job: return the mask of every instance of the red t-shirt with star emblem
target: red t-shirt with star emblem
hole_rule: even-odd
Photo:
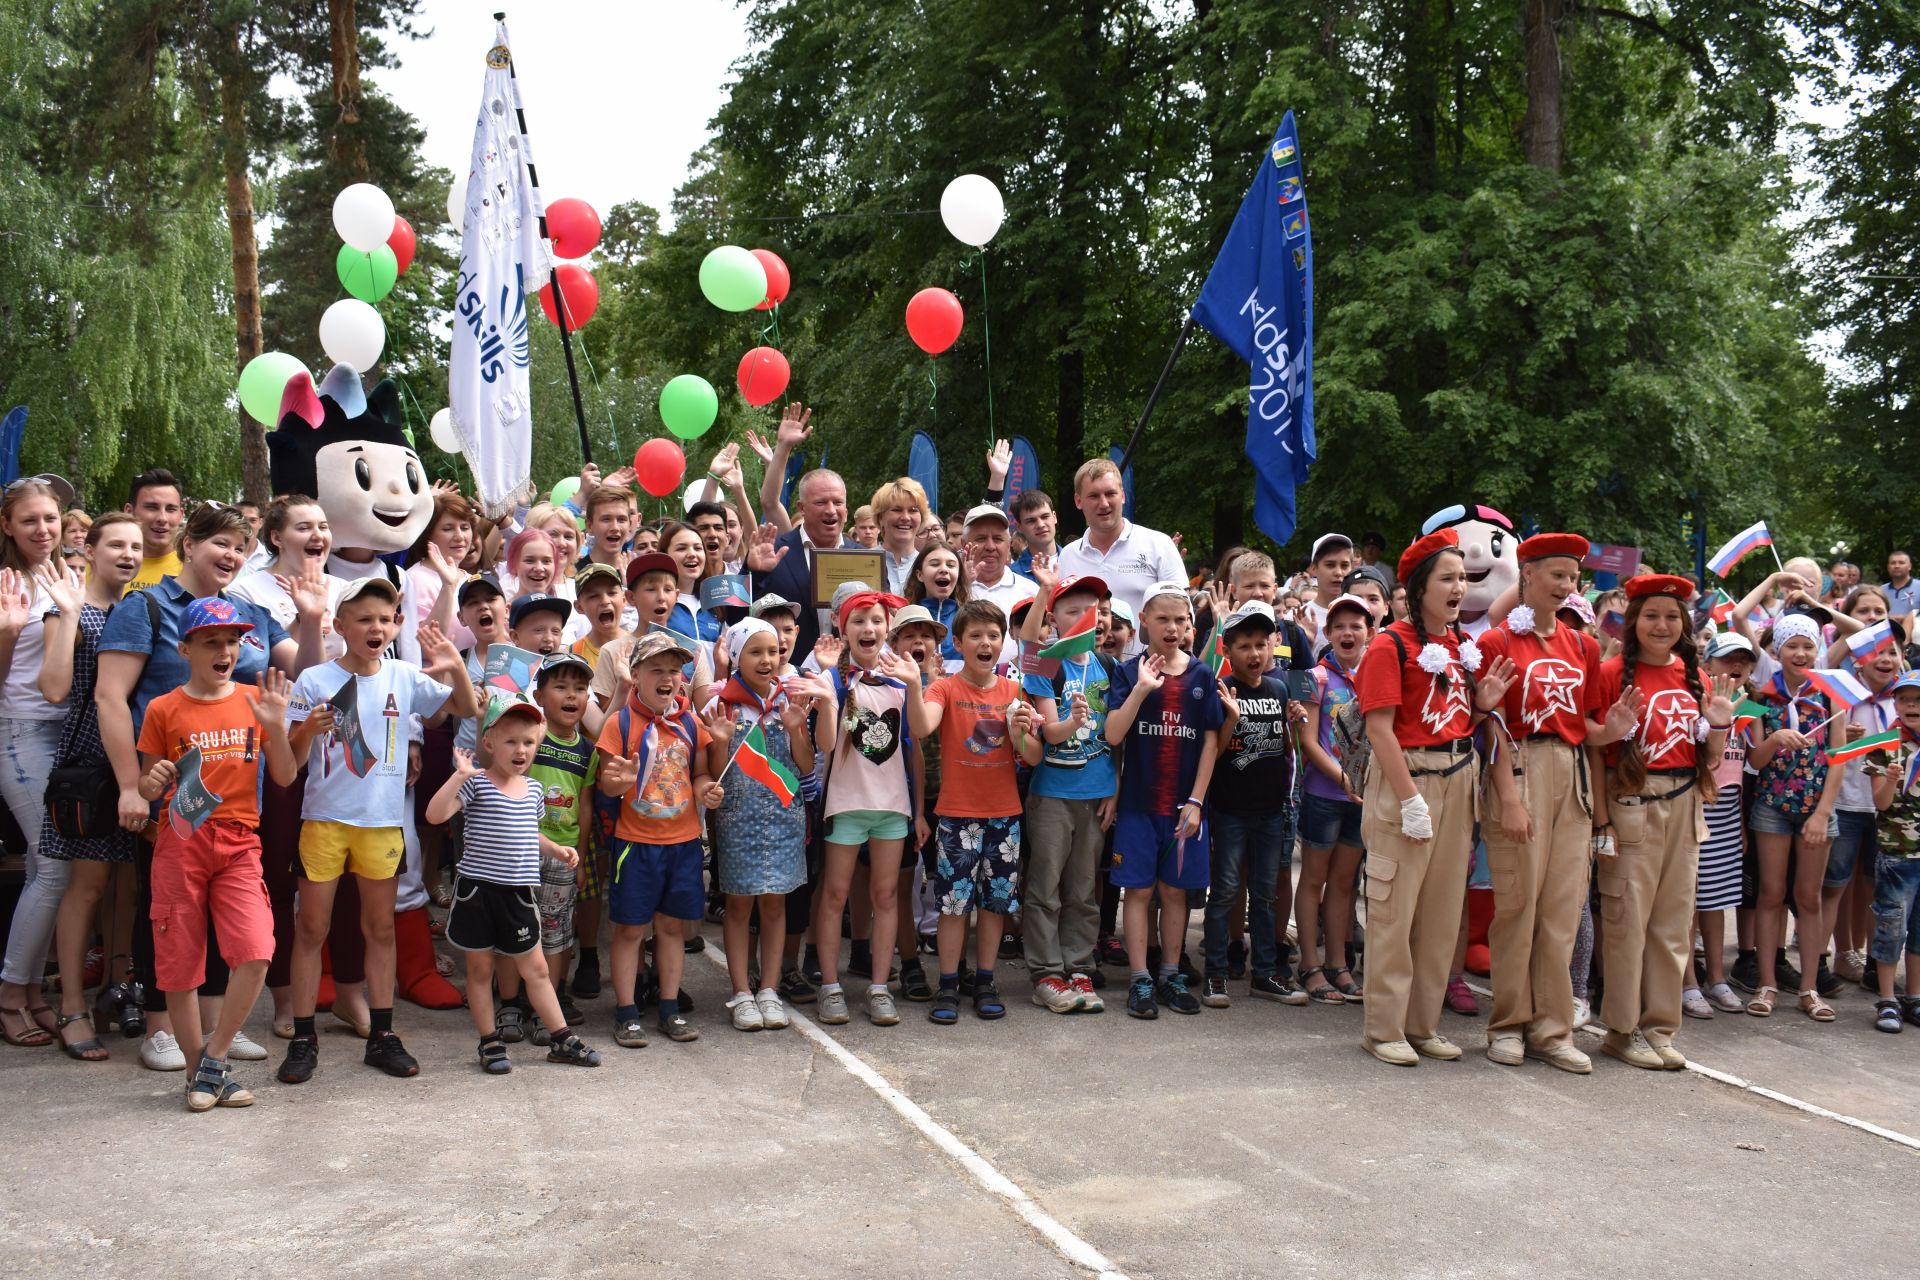
[[[1516,666],[1516,678],[1506,694],[1503,711],[1508,730],[1517,742],[1541,734],[1553,734],[1576,746],[1586,741],[1589,713],[1598,710],[1592,702],[1599,664],[1598,647],[1591,639],[1565,625],[1558,625],[1548,639],[1531,632],[1516,634],[1503,625],[1486,632],[1477,642],[1486,663],[1503,655]]]
[[[1678,658],[1661,667],[1643,661],[1636,664],[1633,683],[1647,699],[1634,733],[1649,770],[1694,768],[1696,761],[1696,726],[1701,713],[1698,703],[1688,688],[1684,664]],[[1624,662],[1618,655],[1601,664],[1592,705],[1598,713],[1617,700],[1622,691]],[[1609,768],[1617,762],[1619,747],[1610,745],[1605,752]]]
[[[1447,652],[1446,685],[1418,664],[1423,645],[1409,622],[1395,622],[1374,638],[1357,675],[1356,688],[1364,712],[1390,706],[1395,708],[1394,735],[1404,749],[1444,745],[1468,736],[1472,730],[1473,711],[1466,672],[1460,663],[1458,642],[1452,634],[1430,634],[1427,643],[1440,645]],[[1406,662],[1399,663],[1391,635],[1398,635],[1406,654]]]

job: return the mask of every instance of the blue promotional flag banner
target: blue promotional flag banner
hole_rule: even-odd
[[[1274,542],[1287,543],[1296,526],[1295,490],[1305,481],[1316,450],[1312,411],[1312,246],[1298,140],[1292,111],[1285,114],[1193,308],[1193,318],[1251,365],[1249,414],[1245,448],[1256,475],[1254,522]]]
[[[1123,514],[1126,519],[1133,520],[1135,513],[1134,468],[1129,464],[1122,469],[1122,481],[1124,498]],[[1120,445],[1111,445],[1109,449],[1109,457],[1117,467],[1121,465],[1126,455],[1124,447]]]
[[[0,422],[0,484],[10,484],[20,477],[20,457],[28,411],[24,404],[11,409]]]
[[[553,272],[541,233],[543,208],[533,175],[533,159],[521,122],[521,102],[504,21],[497,23],[493,46],[488,50],[466,182],[448,376],[451,417],[473,475],[481,504],[489,516],[501,515],[529,493],[532,444],[528,295],[547,284]]]
[[[1009,465],[1003,498],[1003,509],[1011,515],[1015,499],[1026,490],[1038,488],[1040,472],[1036,449],[1025,436],[1014,436],[1011,443]]]
[[[939,461],[937,449],[930,436],[924,431],[916,431],[912,437],[907,466],[907,475],[921,485],[926,494],[930,509],[936,513],[940,512],[939,491]]]

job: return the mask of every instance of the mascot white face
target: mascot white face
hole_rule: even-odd
[[[327,514],[337,547],[367,548],[382,553],[405,550],[416,542],[432,517],[434,499],[420,460],[411,448],[367,439],[327,443],[315,456],[316,499]]]
[[[1485,614],[1497,598],[1518,581],[1517,539],[1511,520],[1488,505],[1470,501],[1445,508],[1429,517],[1422,528],[1422,536],[1449,526],[1457,531],[1469,583],[1460,614],[1461,627],[1472,636],[1487,630]]]
[[[422,463],[408,441],[396,388],[384,380],[370,394],[362,391],[359,374],[347,366],[335,366],[317,392],[305,372],[296,376],[285,393],[280,428],[268,436],[273,492],[310,494],[328,515],[335,549],[366,549],[382,555],[410,548],[428,527],[434,510],[434,497]]]

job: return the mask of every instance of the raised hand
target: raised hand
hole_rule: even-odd
[[[724,702],[716,698],[702,719],[714,741],[724,748],[731,743],[735,729],[731,708]]]
[[[846,649],[845,641],[837,636],[823,635],[817,640],[812,652],[818,666],[822,672],[832,669],[838,664]]]
[[[724,486],[730,487],[740,481],[740,467],[738,459],[740,445],[736,442],[730,442],[717,452],[708,465],[708,474],[717,480]]]
[[[1216,620],[1223,619],[1232,612],[1229,586],[1216,578],[1209,581],[1206,588]]]
[[[448,560],[438,544],[429,542],[426,551],[426,557],[432,570],[440,577],[447,588],[456,590],[467,579],[463,569]]]
[[[576,496],[578,502],[584,504],[585,499],[603,482],[599,469],[595,463],[588,462],[583,465],[579,474],[580,481]]]
[[[788,545],[776,545],[780,534],[772,523],[763,523],[754,529],[748,540],[744,558],[745,566],[751,573],[769,573],[792,548]]]
[[[1730,728],[1735,712],[1734,693],[1738,686],[1731,677],[1721,676],[1713,678],[1710,684],[1708,701],[1702,712],[1712,729],[1721,730]]]
[[[1492,660],[1478,675],[1475,699],[1478,710],[1491,711],[1499,707],[1518,674],[1518,669],[1512,661],[1502,655]]]
[[[1603,721],[1606,732],[1616,740],[1623,740],[1637,725],[1645,704],[1645,695],[1636,687],[1628,686],[1607,710]]]
[[[811,409],[797,403],[791,403],[786,408],[777,429],[777,442],[791,451],[809,439],[812,433],[810,425]]]
[[[1226,718],[1236,720],[1240,717],[1240,711],[1237,695],[1234,691],[1231,682],[1223,678],[1217,681],[1218,692],[1226,712]]]
[[[458,493],[458,486],[452,481],[443,479],[434,481],[430,487],[432,495],[437,498]]]
[[[600,769],[600,779],[620,792],[625,792],[631,789],[639,779],[640,767],[638,752],[628,756],[611,756],[603,759]]]
[[[1156,654],[1149,654],[1142,657],[1138,665],[1137,686],[1149,693],[1159,690],[1165,682],[1165,663],[1163,658]]]
[[[330,591],[324,570],[320,562],[309,560],[303,566],[299,576],[275,575],[275,579],[294,604],[297,617],[302,620],[326,617],[330,604]]]
[[[898,680],[914,689],[918,688],[920,673],[918,665],[909,658],[889,648],[882,650],[877,659],[876,666],[880,674],[886,677]]]
[[[50,560],[47,564],[35,567],[32,571],[34,583],[49,596],[57,610],[63,615],[76,616],[84,596],[84,579],[77,571],[65,568]]]
[[[1003,490],[1011,464],[1011,443],[1005,439],[998,439],[986,453],[986,461],[989,477],[989,490]]]
[[[745,431],[747,443],[750,448],[763,464],[771,464],[774,454],[774,449],[759,436],[756,431],[749,427]]]
[[[602,484],[616,489],[631,490],[635,484],[636,474],[631,465],[620,467],[602,480]],[[584,501],[584,492],[581,499]]]
[[[1031,569],[1029,575],[1042,590],[1042,596],[1049,596],[1060,579],[1057,561],[1055,557],[1036,552],[1031,558]]]
[[[16,635],[25,627],[31,616],[32,594],[28,578],[12,569],[0,569],[0,634]]]
[[[444,673],[450,676],[460,668],[461,658],[458,648],[441,627],[430,621],[420,623],[418,630],[418,640],[422,655],[431,659],[422,669],[425,674],[431,675]]]
[[[257,683],[258,694],[253,703],[253,716],[264,729],[285,729],[292,682],[283,672],[270,667],[262,672]]]
[[[462,777],[469,777],[479,772],[479,768],[476,762],[474,752],[468,749],[455,746],[452,753],[455,775]]]

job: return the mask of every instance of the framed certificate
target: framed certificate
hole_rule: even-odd
[[[880,549],[842,548],[829,550],[815,550],[812,555],[811,602],[815,608],[831,608],[832,597],[837,588],[848,582],[860,582],[877,591],[884,591],[886,584],[884,554]]]

